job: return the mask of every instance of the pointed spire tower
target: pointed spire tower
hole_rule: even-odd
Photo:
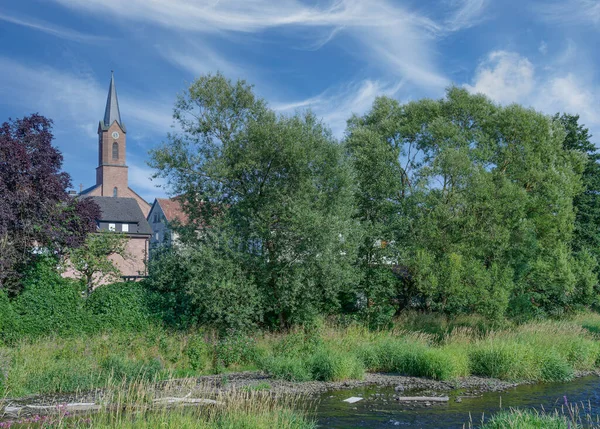
[[[122,124],[119,107],[118,100],[114,78],[114,71],[111,70],[111,78],[105,111],[104,119],[103,123],[105,127],[110,127],[112,123],[116,121],[124,131],[124,125]]]
[[[96,170],[96,184],[80,193],[83,196],[96,196],[126,198],[134,198],[137,202],[145,216],[150,212],[150,205],[138,194],[128,186],[128,167],[126,163],[126,128],[121,118],[115,83],[114,75],[111,71],[111,76],[104,116],[99,122],[98,129],[98,166]]]
[[[128,189],[128,168],[126,164],[126,129],[121,119],[117,93],[114,78],[114,72],[111,71],[111,77],[106,104],[104,118],[99,123],[98,131],[99,139],[99,163],[96,171],[97,181],[96,185],[102,187],[102,196],[122,196],[124,191]]]

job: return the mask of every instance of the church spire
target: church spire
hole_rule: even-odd
[[[107,100],[103,124],[106,127],[110,127],[113,122],[116,121],[122,129],[125,129],[121,121],[120,113],[115,83],[114,82],[114,73],[115,72],[111,71],[111,78]]]

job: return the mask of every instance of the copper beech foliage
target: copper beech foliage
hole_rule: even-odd
[[[99,214],[99,207],[90,200],[74,199],[68,195],[67,190],[72,184],[69,174],[62,170],[63,155],[53,146],[52,121],[36,113],[23,118],[4,122],[0,128],[0,289],[7,289],[13,292],[20,288],[19,283],[20,274],[41,251],[59,256],[82,244],[87,234],[96,229],[95,219]]]

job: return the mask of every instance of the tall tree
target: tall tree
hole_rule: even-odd
[[[265,318],[284,326],[290,322],[307,320],[316,314],[338,307],[340,292],[353,282],[352,258],[354,233],[352,183],[352,172],[342,146],[337,143],[327,128],[310,113],[280,118],[253,94],[252,87],[242,81],[234,83],[218,74],[200,77],[178,101],[174,112],[183,133],[171,136],[168,142],[152,153],[151,165],[159,170],[157,174],[167,179],[172,191],[185,196],[193,228],[210,226],[212,232],[203,236],[203,245],[217,249],[234,248],[238,266],[242,266],[249,280],[259,289]]]
[[[36,114],[24,118],[3,123],[0,127],[0,206],[0,288],[7,288],[16,291],[19,287],[18,278],[35,255],[35,250],[44,249],[51,254],[58,255],[65,252],[68,248],[77,247],[83,243],[87,234],[96,228],[95,220],[100,212],[98,206],[90,201],[73,199],[66,193],[70,185],[70,175],[61,171],[63,155],[52,145],[52,121]]]
[[[576,212],[573,245],[577,251],[586,249],[592,252],[600,262],[600,154],[595,146],[591,141],[591,136],[588,129],[583,125],[579,124],[579,116],[566,114],[560,116],[557,114],[554,119],[558,121],[565,127],[566,134],[563,145],[566,150],[575,150],[585,154],[587,158],[582,177],[583,191],[574,198],[574,205]]]
[[[398,245],[396,260],[403,278],[402,302],[448,313],[476,312],[498,317],[508,310],[530,314],[561,311],[580,302],[579,297],[588,294],[591,262],[577,258],[570,249],[574,221],[573,198],[580,192],[584,158],[577,150],[564,150],[562,126],[544,115],[515,105],[502,108],[483,96],[470,94],[463,89],[451,88],[443,100],[421,100],[403,105],[387,98],[378,99],[369,113],[350,121],[347,140],[356,166],[362,189],[370,189],[369,171],[392,172],[397,178],[388,182],[379,192],[386,204],[394,204],[393,216],[399,218],[393,239]],[[366,165],[361,147],[375,147],[378,151],[368,151],[375,162]],[[376,204],[361,205],[361,219],[369,219],[369,209]],[[376,220],[382,231],[390,221],[382,217]],[[374,159],[374,154],[380,152],[388,155]]]

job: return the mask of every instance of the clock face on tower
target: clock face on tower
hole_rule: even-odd
[[[119,133],[116,131],[115,130],[112,134],[113,139],[118,139],[119,137]]]

